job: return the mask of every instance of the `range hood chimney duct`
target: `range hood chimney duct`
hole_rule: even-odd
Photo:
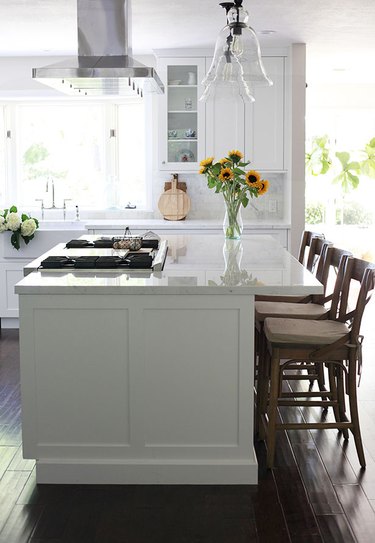
[[[164,93],[164,87],[154,68],[145,66],[132,58],[131,41],[131,0],[77,0],[78,57],[64,61],[60,63],[32,70],[32,76],[40,82],[53,87],[67,94],[97,96],[143,96],[143,92],[151,92]]]

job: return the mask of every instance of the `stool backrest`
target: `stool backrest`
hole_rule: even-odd
[[[324,239],[325,238],[324,234],[305,230],[302,234],[301,239],[299,251],[298,259],[300,263],[305,265],[306,257],[306,249],[310,247],[313,238],[320,238]]]
[[[338,315],[338,310],[344,286],[344,282],[348,268],[348,259],[352,259],[352,253],[346,250],[331,246],[327,249],[324,264],[324,269],[322,273],[322,278],[320,279],[324,287],[325,294],[323,303],[331,302],[329,318],[335,320]]]
[[[364,310],[370,298],[375,285],[375,264],[369,262],[358,258],[349,258],[347,263],[341,291],[341,295],[337,320],[350,323],[352,334],[355,341],[359,333]],[[350,306],[355,308],[350,310]]]
[[[318,280],[322,282],[321,276],[323,272],[324,266],[325,257],[328,247],[333,245],[333,243],[321,237],[313,236],[310,243],[310,247],[307,260],[306,267],[310,272],[315,273]]]

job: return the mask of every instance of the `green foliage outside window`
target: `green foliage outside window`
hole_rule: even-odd
[[[352,160],[350,151],[336,151],[332,157],[333,152],[330,146],[329,137],[326,135],[313,138],[310,152],[305,154],[306,171],[313,176],[325,175],[332,170],[338,173],[333,177],[332,182],[340,185],[345,193],[358,187],[360,180],[360,175],[364,175],[370,178],[375,178],[375,138],[371,139],[360,152],[362,156],[362,160]]]
[[[41,143],[34,143],[24,152],[23,161],[27,175],[27,179],[33,180],[41,178],[46,180],[50,177],[64,179],[67,175],[67,171],[57,171],[48,167],[47,160],[50,154],[47,148]]]

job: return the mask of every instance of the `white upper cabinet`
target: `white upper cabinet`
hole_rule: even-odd
[[[255,103],[244,103],[238,95],[210,98],[206,103],[198,101],[203,91],[201,83],[211,63],[211,57],[165,57],[161,56],[158,60],[158,72],[166,87],[166,91],[159,101],[159,169],[174,171],[196,171],[201,160],[209,155],[218,159],[227,155],[229,150],[238,149],[244,152],[245,158],[251,160],[251,167],[259,170],[281,172],[287,169],[284,162],[285,130],[285,56],[269,56],[262,59],[267,73],[273,81],[273,87],[257,87],[254,91]]]
[[[160,97],[159,122],[159,170],[186,171],[197,171],[199,162],[205,157],[205,106],[199,99],[203,92],[201,82],[205,74],[205,58],[159,58],[158,63],[158,73],[165,86],[165,94]]]
[[[260,87],[254,90],[255,103],[246,105],[245,122],[245,142],[246,156],[249,156],[253,167],[258,170],[273,171],[281,171],[285,170],[284,157],[284,108],[285,98],[284,94],[285,76],[284,71],[285,61],[284,57],[266,57],[262,59],[267,73],[274,83],[272,87]]]

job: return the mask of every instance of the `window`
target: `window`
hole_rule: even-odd
[[[6,169],[5,168],[6,152],[6,148],[5,144],[6,140],[6,135],[4,113],[4,108],[0,107],[0,179],[4,181],[6,177],[5,176]],[[5,183],[0,181],[0,208],[2,207],[5,200]]]
[[[30,209],[40,205],[35,199],[42,199],[46,208],[63,206],[64,199],[70,199],[68,207],[79,205],[81,209],[122,209],[130,202],[140,208],[146,208],[147,190],[145,167],[146,151],[144,102],[134,102],[118,105],[105,103],[59,102],[41,102],[34,102],[3,106],[10,110],[12,156],[14,164],[9,176],[16,179],[10,179],[8,194],[4,194],[4,186],[0,190],[2,200],[16,202],[19,207]],[[5,158],[5,144],[0,139],[0,174]],[[4,120],[0,115],[0,127]],[[5,134],[5,126],[1,133]]]
[[[120,195],[121,201],[129,202],[140,203],[146,192],[146,156],[145,123],[144,108],[142,103],[133,103],[121,104],[118,109],[118,131],[119,135],[118,148],[119,153],[118,160]]]

